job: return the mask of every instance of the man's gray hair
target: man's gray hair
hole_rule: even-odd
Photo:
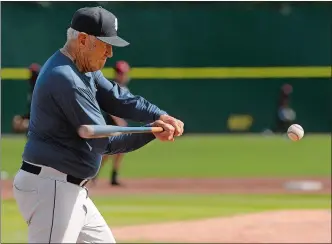
[[[72,41],[70,40],[75,40],[77,39],[80,32],[73,29],[74,28],[69,27],[67,30],[67,42]],[[95,40],[96,39],[92,38],[94,36],[88,35],[89,37],[93,44]]]
[[[70,27],[67,29],[67,41],[73,40],[77,39],[79,32]]]

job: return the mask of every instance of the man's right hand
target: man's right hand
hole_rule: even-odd
[[[168,124],[172,125],[175,129],[174,136],[176,136],[177,137],[182,135],[184,131],[184,123],[181,121],[169,115],[165,114],[163,115],[161,115],[159,119]]]
[[[174,135],[175,129],[172,125],[168,124],[167,124],[161,120],[157,120],[150,125],[153,127],[161,127],[165,130],[163,132],[155,133],[153,133],[156,138],[161,141],[174,141]]]

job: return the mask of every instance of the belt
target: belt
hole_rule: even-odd
[[[23,170],[30,173],[37,175],[41,172],[42,167],[30,164],[24,161],[23,162],[21,168],[21,170]],[[81,179],[70,175],[67,175],[67,182],[83,187],[87,184],[89,180],[85,179]]]

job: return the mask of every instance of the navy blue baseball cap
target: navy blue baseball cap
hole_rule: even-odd
[[[94,36],[98,39],[104,42],[113,46],[122,47],[129,45],[129,43],[117,35],[118,25],[118,21],[115,15],[105,9],[101,7],[86,7],[77,10],[74,14],[71,23],[71,28],[77,31],[86,33],[86,34]]]

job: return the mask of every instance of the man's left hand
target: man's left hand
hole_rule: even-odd
[[[166,115],[161,115],[159,119],[164,122],[173,126],[175,130],[174,132],[174,136],[181,136],[183,134],[184,130],[184,123],[181,121],[171,116],[164,114]]]

